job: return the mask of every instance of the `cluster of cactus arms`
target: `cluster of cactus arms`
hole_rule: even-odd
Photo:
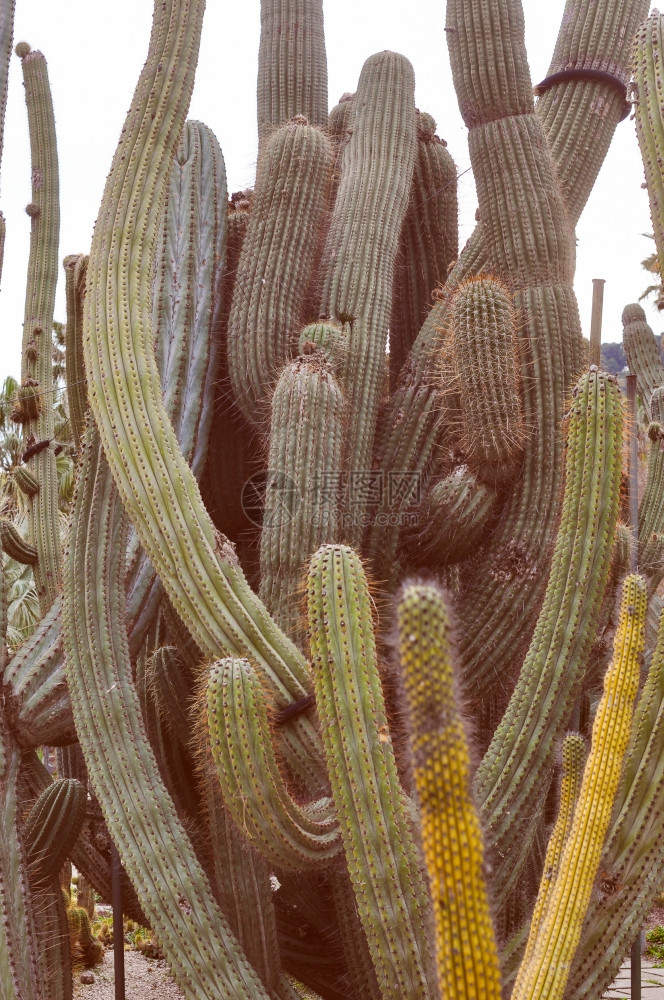
[[[26,529],[8,517],[0,521],[4,555],[32,567],[42,618],[18,648],[7,645],[7,588],[0,580],[0,805],[0,1000],[67,1000],[72,994],[68,921],[58,874],[66,860],[109,899],[111,842],[122,857],[125,911],[152,929],[187,1000],[352,1000],[598,999],[610,983],[664,880],[664,620],[656,591],[664,576],[664,368],[640,306],[624,310],[625,347],[649,423],[649,458],[635,553],[625,524],[623,397],[616,379],[588,365],[573,288],[575,227],[624,110],[630,74],[660,255],[664,252],[662,19],[641,0],[568,0],[547,79],[532,93],[519,0],[448,0],[446,36],[479,199],[476,229],[463,250],[457,247],[456,168],[430,114],[414,106],[414,70],[403,56],[384,51],[367,59],[356,88],[329,112],[322,0],[262,0],[258,85],[259,150],[255,188],[228,196],[222,152],[209,126],[186,120],[202,27],[204,0],[157,0],[148,53],[113,161],[89,252],[65,256],[67,395],[78,480],[66,534],[62,537],[55,460],[51,331],[58,266],[58,175],[54,120],[44,56],[20,42],[32,151],[31,244],[21,372],[13,413],[26,445],[12,476],[29,512]],[[4,110],[14,7],[0,3],[0,108]],[[57,781],[39,760],[43,745],[57,748]]]

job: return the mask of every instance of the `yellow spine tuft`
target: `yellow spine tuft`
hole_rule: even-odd
[[[497,1000],[500,996],[500,971],[483,870],[483,841],[478,817],[470,790],[470,758],[463,724],[455,704],[449,622],[441,595],[430,586],[410,586],[404,591],[399,607],[400,655],[406,692],[411,714],[413,771],[420,804],[422,839],[435,917],[436,954],[441,995],[448,1000]]]

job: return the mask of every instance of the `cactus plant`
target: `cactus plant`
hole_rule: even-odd
[[[572,822],[569,770],[549,852],[544,856],[558,747],[567,727],[583,722],[602,667],[624,547],[618,517],[622,444],[620,392],[612,379],[585,366],[572,286],[575,225],[622,111],[630,38],[645,10],[643,1],[568,4],[547,87],[534,106],[518,0],[450,0],[447,33],[457,96],[467,124],[480,206],[478,228],[445,280],[457,237],[451,163],[431,117],[415,108],[413,67],[394,52],[369,57],[355,89],[328,115],[321,2],[262,0],[258,103],[259,153],[256,190],[227,196],[221,153],[209,127],[186,120],[202,24],[201,0],[158,0],[146,61],[108,179],[89,254],[66,257],[68,390],[79,467],[62,575],[55,529],[53,410],[45,349],[55,277],[50,250],[56,229],[54,143],[41,57],[21,45],[37,157],[49,184],[32,195],[33,254],[24,363],[15,414],[34,438],[15,477],[31,509],[28,541],[0,521],[3,546],[34,563],[43,620],[11,658],[3,650],[0,791],[8,820],[0,840],[0,972],[3,997],[42,1000],[46,968],[33,958],[40,931],[26,848],[28,791],[52,798],[80,773],[136,889],[138,900],[186,997],[370,997],[498,995],[518,973],[517,994],[537,998],[557,940],[572,989],[597,996],[628,943],[624,935],[607,934],[594,979],[586,969],[600,929],[636,920],[651,889],[645,859],[664,865],[656,795],[661,791],[661,650],[656,652],[634,725],[607,736],[604,698],[595,712],[596,738]],[[641,508],[649,584],[662,572],[658,411],[662,379],[640,347],[635,352],[652,422],[650,483]],[[403,567],[444,579],[456,631],[462,711],[475,719],[463,741],[439,589],[429,581],[406,588],[401,604],[401,658],[390,647],[393,592]],[[588,898],[601,850],[606,863],[630,871],[629,887],[605,908]],[[67,784],[55,786],[34,762],[39,742],[81,747],[58,754]],[[88,829],[69,852],[91,881],[108,884]],[[628,601],[645,621],[645,587],[631,580]],[[591,851],[586,882],[572,886],[569,872]],[[628,754],[612,820],[610,798],[625,745]],[[453,922],[445,904],[451,880],[460,895]],[[251,486],[260,494],[250,513],[244,490]],[[471,789],[470,753],[481,756]],[[579,155],[591,129],[594,155]],[[496,943],[479,957],[479,936]],[[598,787],[608,759],[612,781]]]

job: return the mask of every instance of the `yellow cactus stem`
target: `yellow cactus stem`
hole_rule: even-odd
[[[539,890],[533,911],[529,940],[523,959],[524,966],[532,956],[532,949],[537,938],[537,932],[544,916],[551,889],[559,871],[563,849],[571,831],[575,809],[579,796],[586,750],[585,740],[578,732],[570,732],[565,737],[562,748],[562,775],[558,815],[548,843]]]
[[[533,924],[526,950],[527,959],[520,966],[511,1000],[561,1000],[564,992],[597,872],[630,733],[633,704],[638,689],[641,657],[644,649],[647,606],[646,580],[633,574],[624,581],[619,623],[614,641],[613,657],[604,679],[604,691],[594,720],[591,749],[586,764],[571,831],[563,850],[557,876],[548,893],[548,900],[540,925]]]
[[[441,592],[432,586],[410,585],[404,590],[399,606],[400,655],[406,693],[411,715],[413,772],[420,804],[422,840],[435,918],[436,956],[441,995],[448,1000],[497,1000],[501,994],[499,961],[483,872],[483,842],[478,816],[470,791],[470,759],[463,722],[455,703],[449,620]]]

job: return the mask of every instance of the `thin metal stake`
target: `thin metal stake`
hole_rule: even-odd
[[[112,892],[114,969],[115,1000],[126,1000],[125,987],[124,938],[121,874],[121,861],[115,845],[111,841],[111,888]]]
[[[605,279],[596,278],[592,279],[593,289],[591,313],[590,339],[589,354],[589,365],[595,365],[600,368],[601,358],[601,333],[603,306],[603,295]]]
[[[631,1000],[641,1000],[641,935],[640,932],[632,945],[630,955],[630,994]]]

